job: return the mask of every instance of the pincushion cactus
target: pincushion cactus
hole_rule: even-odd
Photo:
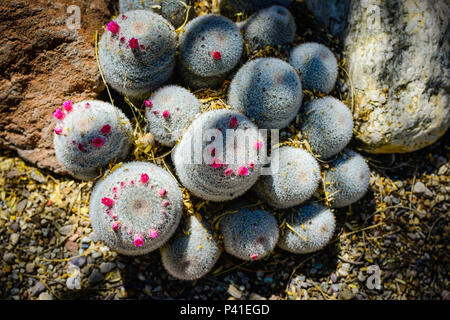
[[[330,209],[318,203],[312,202],[308,202],[303,205],[295,209],[295,211],[287,213],[285,221],[290,227],[286,226],[280,237],[278,244],[279,247],[287,251],[298,254],[304,254],[318,251],[328,244],[332,237],[335,229],[335,218]]]
[[[318,164],[314,157],[305,150],[292,147],[282,147],[275,152],[279,151],[279,159],[273,157],[271,162],[278,161],[278,171],[268,175],[261,176],[252,189],[256,196],[264,200],[270,205],[276,208],[289,208],[300,204],[309,199],[318,187],[320,179],[320,169]],[[271,167],[276,166],[273,162]]]
[[[334,88],[338,72],[338,68],[337,61],[333,53],[324,45],[317,43],[304,43],[292,49],[289,61],[290,64],[299,71],[302,80],[303,88],[311,91],[315,90],[322,93],[327,94],[331,92]]]
[[[120,15],[114,20],[109,23],[99,43],[99,60],[106,82],[119,92],[136,102],[142,101],[146,97],[154,90],[162,85],[170,79],[175,67],[175,32],[173,26],[158,14],[145,10],[133,10]]]
[[[105,244],[113,250],[126,255],[140,255],[148,253],[162,246],[174,233],[179,223],[182,213],[182,194],[175,179],[166,171],[154,164],[143,162],[131,162],[122,165],[97,183],[93,190],[90,200],[89,207],[90,220],[94,231]]]
[[[253,211],[249,209],[241,209],[236,213],[228,214],[224,216],[220,222],[220,229],[223,236],[223,242],[225,251],[230,254],[238,258],[245,260],[259,260],[266,256],[273,250],[277,243],[279,238],[279,230],[276,218],[269,212],[259,209]]]
[[[370,176],[370,170],[365,160],[361,155],[354,151],[349,149],[345,149],[340,157],[331,163],[331,168],[327,170],[325,177],[325,188],[332,200],[331,203],[333,207],[340,208],[351,204],[361,199],[365,194],[368,188]]]
[[[145,101],[146,109],[146,118],[148,122],[150,132],[152,133],[157,141],[166,146],[174,146],[181,137],[183,133],[195,118],[201,111],[201,104],[195,96],[187,90],[181,87],[170,85],[162,88],[155,92],[149,99]]]
[[[233,16],[237,13],[244,12],[242,13],[250,14],[259,10],[269,7],[273,5],[281,5],[287,7],[289,7],[292,1],[290,0],[220,0],[219,5],[222,14]]]
[[[258,127],[266,129],[280,129],[286,127],[296,116],[301,106],[302,100],[302,88],[301,81],[294,68],[287,63],[277,58],[260,58],[251,61],[242,66],[237,73],[231,83],[228,93],[228,103],[233,109],[245,114],[251,119],[255,121]]]
[[[112,160],[123,160],[128,154],[131,144],[131,126],[130,122],[124,114],[119,109],[108,103],[96,100],[83,101],[72,105],[71,100],[64,102],[63,107],[64,111],[59,107],[53,116],[58,120],[54,133],[54,147],[57,159],[67,170],[71,175],[79,179],[88,180],[93,179],[99,175],[99,170],[107,166]]]
[[[244,38],[249,46],[250,50],[262,49],[268,46],[287,45],[293,43],[296,32],[296,25],[293,17],[289,10],[281,6],[276,5],[271,7],[261,10],[253,14],[243,26],[242,29],[244,32]]]
[[[230,71],[238,65],[242,54],[243,46],[243,40],[239,29],[232,21],[225,17],[212,14],[208,14],[196,18],[188,23],[184,28],[185,32],[181,34],[179,42],[179,49],[180,53],[178,57],[180,75],[184,83],[194,89],[209,87],[214,87],[221,84]]]
[[[214,237],[214,236],[208,225],[203,224],[196,216],[193,215],[183,218],[180,228],[180,233],[172,237],[160,250],[163,265],[167,272],[176,278],[183,280],[193,280],[201,278],[211,270],[219,258],[222,251]]]
[[[316,99],[308,103],[304,110],[303,115],[302,130],[311,147],[312,151],[317,154],[326,159],[331,157],[342,151],[352,138],[353,130],[353,122],[352,115],[349,108],[340,101],[335,98],[327,96],[322,98]]]
[[[172,154],[173,162],[180,182],[196,196],[203,199],[214,201],[225,201],[233,199],[245,193],[256,181],[260,175],[261,165],[259,150],[253,149],[256,144],[261,143],[256,126],[244,115],[230,110],[221,109],[204,113],[193,122],[184,135]],[[202,158],[202,153],[208,156]],[[244,146],[242,142],[250,144]],[[232,139],[234,133],[236,139]]]

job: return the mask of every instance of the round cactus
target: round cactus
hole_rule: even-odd
[[[316,99],[308,103],[304,110],[303,115],[302,130],[311,147],[312,151],[325,159],[329,158],[337,154],[344,149],[346,145],[350,142],[353,132],[353,121],[350,109],[340,101],[335,98],[327,96],[322,98]]]
[[[163,265],[168,273],[174,277],[183,280],[193,280],[201,278],[211,270],[219,258],[222,251],[218,245],[210,228],[199,221],[199,219],[193,215],[183,218],[182,222],[180,226],[181,232],[170,239],[160,250]]]
[[[242,13],[250,14],[259,10],[269,7],[273,5],[280,5],[284,6],[289,7],[291,3],[291,0],[220,0],[219,5],[222,14],[233,16],[237,13],[244,12]]]
[[[320,179],[320,168],[317,162],[313,156],[305,150],[292,147],[281,147],[278,151],[279,158],[272,157],[271,168],[275,168],[278,163],[278,171],[268,175],[261,176],[252,189],[256,196],[266,201],[271,206],[278,208],[289,208],[300,204],[309,199],[318,187]]]
[[[262,49],[268,46],[287,45],[293,43],[296,32],[296,25],[293,17],[289,10],[281,6],[276,5],[256,12],[252,15],[245,24],[243,28],[244,34],[244,38],[249,46],[250,50]]]
[[[106,82],[117,91],[135,101],[141,101],[154,90],[162,85],[170,79],[175,67],[175,39],[176,35],[173,26],[159,15],[147,10],[133,10],[120,15],[108,24],[106,32],[102,35],[99,45],[99,60]]]
[[[259,148],[261,143],[256,126],[244,115],[230,110],[221,109],[204,113],[193,122],[184,135],[172,154],[173,162],[178,176],[182,184],[196,196],[203,199],[214,201],[227,201],[235,198],[246,192],[256,181],[260,175],[261,165],[259,158]]]
[[[370,176],[370,170],[365,160],[361,155],[354,151],[349,149],[345,149],[342,155],[337,159],[331,163],[331,167],[327,171],[325,177],[325,188],[332,200],[331,203],[333,207],[340,208],[351,204],[361,199],[365,194],[368,188]]]
[[[220,229],[223,236],[224,249],[228,253],[238,258],[245,260],[258,260],[268,255],[275,247],[279,238],[279,230],[276,218],[270,213],[260,209],[253,211],[249,209],[240,209],[237,213],[225,215],[220,222]]]
[[[155,140],[166,146],[174,146],[181,137],[184,132],[194,119],[201,111],[201,104],[195,96],[187,90],[181,87],[172,85],[161,88],[153,94],[150,99],[145,101],[146,109],[146,118],[148,122],[150,132],[154,135]]]
[[[113,159],[122,160],[128,155],[131,144],[131,126],[130,122],[124,114],[119,109],[108,103],[96,100],[85,101],[74,104],[70,100],[63,103],[63,107],[64,111],[59,107],[53,115],[58,121],[54,133],[54,147],[57,159],[67,170],[71,175],[79,179],[86,180],[91,180],[98,176],[101,168],[106,167]]]
[[[292,49],[289,61],[290,64],[299,71],[302,80],[303,88],[311,91],[315,90],[322,93],[327,94],[331,92],[334,88],[338,72],[338,68],[337,61],[333,53],[324,45],[317,43],[304,43]]]
[[[301,106],[302,100],[302,88],[301,81],[294,68],[287,63],[277,58],[260,58],[251,61],[242,66],[237,73],[231,83],[228,93],[228,103],[234,109],[245,114],[251,119],[255,121],[258,127],[266,129],[280,129],[286,127],[296,116]]]
[[[184,28],[185,32],[180,35],[179,48],[180,54],[178,55],[180,75],[185,83],[192,88],[213,87],[221,84],[230,71],[238,65],[242,54],[243,46],[243,40],[239,29],[232,21],[225,17],[212,14],[208,14],[196,18],[188,23]]]
[[[131,162],[122,165],[97,183],[92,192],[89,205],[89,212],[92,226],[95,232],[104,243],[113,250],[126,255],[140,255],[148,253],[162,246],[174,233],[180,221],[182,213],[182,194],[175,179],[166,171],[154,164],[143,162]]]
[[[287,214],[285,222],[290,225],[285,227],[280,237],[278,244],[279,247],[287,251],[298,254],[304,254],[318,251],[328,244],[333,235],[335,228],[335,218],[330,209],[318,203],[308,202],[303,205],[295,209],[295,211]]]

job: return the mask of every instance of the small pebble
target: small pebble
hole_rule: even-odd
[[[54,300],[53,296],[47,292],[42,292],[39,296],[39,300]]]
[[[102,273],[97,269],[95,267],[91,273],[88,278],[88,282],[91,284],[96,284],[102,281],[103,281],[104,277]]]
[[[109,262],[102,262],[100,265],[100,271],[105,274],[108,273],[116,267],[115,263]]]

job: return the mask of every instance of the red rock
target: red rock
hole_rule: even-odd
[[[58,173],[64,172],[55,157],[53,149],[53,132],[55,125],[52,115],[56,108],[61,107],[63,102],[70,99],[75,102],[96,97],[104,88],[95,60],[94,39],[95,31],[103,32],[102,26],[111,19],[112,0],[62,0],[57,2],[44,0],[2,0],[0,4],[0,69],[0,145],[17,150],[20,156],[41,168],[49,169]],[[65,23],[74,13],[67,12],[69,5],[77,5],[80,9],[80,30],[70,30]]]
[[[70,240],[65,243],[65,248],[70,251],[73,252],[77,252],[78,250],[78,244]]]

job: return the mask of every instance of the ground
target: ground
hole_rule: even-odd
[[[450,299],[448,269],[449,261],[450,163],[449,132],[438,141],[425,149],[408,154],[374,155],[363,153],[371,169],[370,189],[363,199],[349,207],[335,211],[338,222],[333,240],[322,250],[308,255],[294,255],[276,248],[271,255],[258,262],[244,262],[224,253],[210,274],[199,280],[192,282],[179,281],[169,276],[162,266],[158,250],[145,256],[132,258],[119,255],[111,251],[98,240],[89,223],[88,202],[94,182],[81,182],[66,176],[60,176],[39,170],[24,162],[12,151],[0,150],[0,293],[0,299],[199,299]],[[345,73],[345,62],[340,57],[340,43],[320,27],[302,6],[295,6],[293,12],[296,18],[299,36],[295,42],[319,41],[333,49],[340,61],[341,71],[334,95],[352,108],[351,87]],[[168,149],[160,147],[147,148],[147,144],[138,129],[136,138],[141,137],[130,158],[155,162],[172,170]],[[198,214],[206,218],[213,219],[226,210],[226,204],[216,205],[194,198],[185,190],[185,214]],[[204,90],[195,93],[208,108],[225,107],[224,98],[228,82],[218,91]],[[305,144],[298,136],[298,120],[280,134],[284,143],[294,145]],[[284,47],[246,54],[246,58],[271,55],[286,58]],[[77,268],[68,268],[70,264],[80,267],[81,290],[71,290],[69,278],[74,280]],[[211,12],[210,1],[197,2],[197,11]],[[126,111],[131,109],[116,93],[112,92],[113,99]],[[130,117],[135,113],[135,125],[139,124],[139,108],[132,108],[133,112],[128,112]],[[109,95],[105,91],[100,98],[109,101]],[[314,94],[304,91],[306,101]],[[349,147],[358,148],[357,142],[352,141]]]

